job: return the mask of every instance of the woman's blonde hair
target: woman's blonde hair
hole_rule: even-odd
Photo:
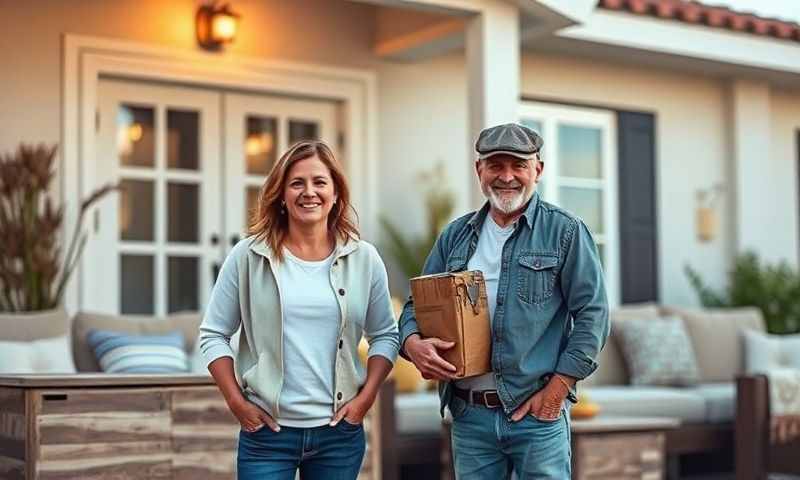
[[[277,259],[283,260],[282,248],[288,232],[288,215],[281,205],[288,173],[293,165],[299,161],[316,156],[328,169],[332,178],[337,199],[328,216],[327,222],[328,230],[335,234],[336,239],[344,243],[360,236],[356,225],[357,215],[351,204],[348,184],[342,167],[335,157],[331,149],[324,142],[310,140],[297,142],[285,152],[271,170],[260,191],[257,206],[253,210],[248,230],[249,235],[254,236],[257,241],[265,241]]]

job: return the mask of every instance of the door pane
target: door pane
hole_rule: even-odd
[[[603,234],[603,197],[602,190],[596,189],[565,187],[560,187],[559,194],[560,206],[574,213],[583,219],[592,233]]]
[[[559,175],[564,176],[586,178],[602,178],[601,161],[602,150],[601,137],[601,130],[597,128],[580,127],[561,124],[558,128]]]
[[[247,187],[246,194],[246,204],[245,223],[245,227],[249,226],[250,220],[255,213],[261,188],[259,187]]]
[[[121,187],[119,211],[120,240],[143,241],[153,241],[154,237],[154,183],[150,180],[124,180],[120,182]]]
[[[139,107],[126,104],[122,104],[119,108],[117,114],[117,149],[120,165],[125,166],[153,167],[155,163],[154,109],[150,107]]]
[[[302,140],[319,140],[319,128],[317,123],[297,120],[289,120],[289,144],[291,145]]]
[[[168,168],[177,169],[197,170],[199,166],[199,114],[194,111],[171,110],[167,111],[167,162]]]
[[[167,183],[167,218],[168,234],[167,238],[169,242],[190,242],[197,243],[199,239],[199,215],[200,211],[199,192],[199,185],[182,183]]]
[[[276,161],[277,157],[276,153],[278,133],[277,120],[271,117],[247,116],[246,121],[245,144],[247,174],[267,175]]]
[[[152,255],[134,255],[122,254],[120,260],[120,310],[122,314],[154,314],[154,294],[153,290],[154,280],[154,259]]]
[[[168,313],[179,311],[188,310],[195,311],[199,309],[199,300],[198,296],[199,286],[199,262],[197,257],[171,257],[168,257]]]

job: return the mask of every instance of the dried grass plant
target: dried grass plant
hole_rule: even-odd
[[[60,305],[67,283],[83,252],[87,237],[81,225],[88,210],[99,200],[118,187],[111,185],[102,186],[81,202],[77,219],[66,254],[62,259],[61,238],[64,209],[63,205],[55,205],[50,195],[49,188],[55,177],[54,164],[57,150],[56,146],[22,144],[13,154],[0,154],[0,311],[11,312],[35,311],[55,308]]]

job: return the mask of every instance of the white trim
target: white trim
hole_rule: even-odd
[[[701,24],[697,25],[646,17],[640,15],[622,12],[611,12],[599,10],[589,17],[584,24],[566,28],[556,33],[557,36],[592,42],[721,62],[725,63],[792,73],[800,73],[800,44],[792,41],[761,37],[749,33],[735,32],[711,28]]]
[[[345,105],[342,129],[348,134],[346,152],[354,204],[360,213],[362,235],[372,239],[377,233],[378,194],[375,190],[378,176],[378,130],[377,79],[374,71],[322,66],[303,63],[219,55],[127,41],[69,34],[63,37],[62,141],[63,155],[60,172],[65,210],[65,226],[72,226],[76,222],[79,201],[94,184],[91,169],[85,167],[94,157],[94,126],[98,81],[101,75],[187,84],[217,88],[231,88],[267,93],[293,94],[341,101]],[[79,289],[85,271],[83,261],[67,290],[66,305],[69,312],[76,312],[82,304]]]
[[[541,194],[545,201],[559,204],[559,187],[565,186],[600,191],[603,195],[602,219],[603,225],[603,234],[593,234],[597,244],[603,246],[605,255],[604,266],[606,275],[608,299],[611,306],[619,305],[621,296],[620,275],[620,246],[619,241],[617,159],[616,132],[616,121],[612,112],[577,107],[538,103],[525,101],[520,103],[518,111],[520,117],[537,121],[542,125],[544,139],[543,160],[545,161],[544,188]],[[561,176],[559,170],[557,125],[584,126],[601,129],[602,178],[594,179]]]

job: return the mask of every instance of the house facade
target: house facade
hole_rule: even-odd
[[[647,0],[374,0],[243,0],[230,2],[240,19],[235,43],[210,53],[197,46],[195,27],[196,0],[150,1],[41,0],[5,7],[0,49],[4,73],[0,78],[0,151],[11,151],[20,142],[60,143],[59,181],[53,192],[67,203],[67,226],[75,220],[80,199],[107,182],[120,183],[125,189],[104,199],[85,224],[89,233],[86,254],[68,295],[68,308],[123,313],[164,313],[202,308],[216,271],[232,243],[242,236],[257,191],[276,156],[298,138],[322,138],[331,144],[346,166],[364,237],[381,247],[383,240],[379,219],[385,216],[414,236],[426,228],[420,174],[442,164],[458,215],[482,204],[474,173],[472,142],[481,127],[516,120],[536,128],[545,139],[543,197],[579,214],[593,231],[601,251],[614,304],[648,300],[688,306],[697,302],[684,274],[685,264],[700,272],[712,286],[722,286],[735,253],[751,248],[770,261],[785,260],[797,267],[800,242],[798,179],[800,131],[800,26],[690,2]],[[387,258],[395,294],[404,295],[407,287],[391,258]]]

